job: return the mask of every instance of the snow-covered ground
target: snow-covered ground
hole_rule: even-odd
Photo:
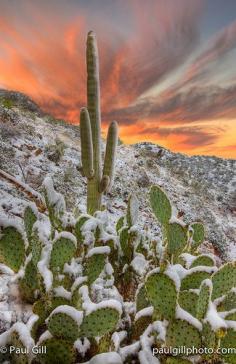
[[[111,193],[105,199],[108,210],[114,219],[123,213],[130,192],[135,192],[140,200],[141,224],[147,224],[155,229],[157,225],[150,212],[148,200],[148,192],[151,185],[156,184],[162,185],[185,221],[200,220],[205,224],[209,240],[222,256],[228,252],[228,259],[236,258],[236,160],[223,159],[214,157],[197,156],[191,157],[178,153],[173,153],[166,149],[154,144],[144,142],[133,145],[119,145],[116,167],[116,175]],[[68,209],[74,210],[77,214],[85,209],[86,183],[80,172],[80,144],[79,127],[67,124],[45,115],[31,101],[19,94],[14,94],[14,107],[8,108],[1,105],[1,91],[0,94],[0,149],[1,153],[0,168],[40,192],[42,182],[46,176],[52,176],[57,189],[64,194]],[[0,177],[0,213],[9,216],[21,216],[22,210],[27,199],[26,195],[4,179]]]
[[[208,243],[205,244],[205,250],[209,250],[224,259],[231,260],[236,258],[236,161],[211,157],[198,156],[192,157],[177,153],[173,153],[157,145],[145,142],[132,145],[119,144],[116,167],[116,175],[112,191],[104,198],[111,220],[116,220],[124,212],[129,193],[135,192],[139,200],[140,206],[140,225],[150,227],[153,234],[160,229],[150,210],[148,192],[151,185],[155,184],[162,185],[185,222],[202,221],[206,227]],[[61,121],[57,121],[41,112],[34,103],[20,94],[13,94],[13,105],[1,103],[2,97],[10,96],[0,90],[0,169],[14,176],[20,181],[37,191],[41,192],[41,185],[46,176],[51,176],[58,191],[64,194],[66,200],[67,208],[77,215],[85,211],[86,185],[86,179],[80,174],[80,142],[79,127],[67,124]],[[4,178],[0,176],[0,216],[13,217],[20,220],[25,205],[29,200],[26,194]],[[3,272],[0,276],[0,313],[9,311],[9,322],[14,321],[11,307],[19,305],[16,287],[12,284],[10,292],[8,283],[11,277]],[[25,311],[27,316],[27,306],[20,309],[21,313]]]

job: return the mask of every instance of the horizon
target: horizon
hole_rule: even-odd
[[[29,95],[45,112],[74,124],[79,124],[79,109],[86,104],[86,85],[85,54],[86,34],[92,28],[97,35],[100,63],[101,98],[103,133],[111,120],[118,120],[121,140],[128,144],[139,142],[153,142],[173,151],[191,155],[207,155],[228,158],[236,158],[236,73],[235,69],[236,49],[236,9],[236,1],[228,0],[227,8],[222,0],[178,0],[178,8],[173,0],[148,0],[143,7],[140,0],[119,1],[109,0],[92,0],[89,4],[84,0],[51,0],[49,5],[45,0],[36,5],[27,0],[22,2],[1,0],[2,12],[0,16],[0,88],[19,91]]]

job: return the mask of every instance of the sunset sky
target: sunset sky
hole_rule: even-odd
[[[121,139],[125,142],[149,141],[158,143],[172,150],[189,154],[215,155],[230,158],[236,158],[236,0],[10,0],[0,0],[0,87],[24,92],[33,98],[46,111],[75,124],[79,124],[79,110],[86,102],[85,51],[86,34],[91,28],[97,35],[100,58],[100,68],[103,130],[113,118],[119,122]]]

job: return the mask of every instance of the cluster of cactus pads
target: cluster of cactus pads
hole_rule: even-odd
[[[162,229],[161,233],[153,238],[147,230],[138,227],[139,213],[138,199],[134,196],[130,196],[126,215],[121,217],[114,228],[109,222],[107,211],[97,212],[93,215],[83,214],[76,219],[66,211],[63,196],[54,190],[52,180],[48,178],[44,181],[45,200],[48,212],[41,214],[32,204],[26,207],[22,224],[1,220],[0,249],[0,261],[12,271],[13,279],[18,282],[22,300],[32,305],[32,315],[27,323],[17,322],[7,331],[0,335],[0,344],[28,349],[23,354],[12,353],[10,357],[4,357],[12,363],[42,363],[46,364],[101,363],[119,364],[124,363],[169,363],[236,363],[236,356],[234,352],[225,353],[225,349],[236,347],[236,262],[230,262],[217,268],[213,255],[199,253],[199,248],[204,239],[204,229],[201,223],[194,223],[187,225],[173,216],[171,204],[164,191],[159,186],[153,186],[150,191],[150,205]],[[47,348],[41,353],[34,354],[31,349],[35,346]],[[186,350],[210,348],[210,352],[195,353]],[[179,349],[179,353],[172,352],[172,348]]]

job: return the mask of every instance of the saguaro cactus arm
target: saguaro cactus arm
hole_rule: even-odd
[[[116,151],[118,140],[118,125],[116,121],[113,121],[110,125],[108,131],[106,147],[105,157],[104,161],[103,176],[108,176],[109,178],[109,182],[108,189],[110,189],[112,185],[114,174],[115,161]]]
[[[93,162],[93,150],[92,133],[90,121],[89,114],[86,108],[82,108],[80,114],[80,125],[81,147],[81,151],[82,167],[84,175],[88,178],[88,179],[93,177],[94,175]]]

